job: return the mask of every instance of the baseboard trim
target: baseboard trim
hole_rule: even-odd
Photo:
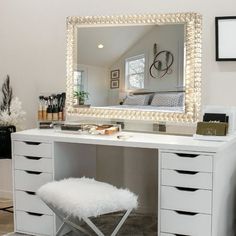
[[[0,190],[0,198],[4,198],[11,199],[13,198],[13,193],[10,191],[8,191]]]

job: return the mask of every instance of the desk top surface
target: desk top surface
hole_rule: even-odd
[[[64,132],[53,130],[49,130],[32,129],[28,130],[22,131],[11,134],[13,140],[31,141],[54,142],[59,142],[76,143],[87,144],[102,145],[117,146],[130,147],[160,149],[180,150],[202,152],[210,152],[215,153],[235,143],[236,143],[236,136],[233,135],[227,139],[227,141],[220,142],[218,141],[210,141],[196,140],[189,136],[166,135],[160,134],[155,134],[136,132],[121,132],[117,134],[113,135],[89,135]],[[124,135],[128,137],[124,140],[118,139],[117,136],[119,135]]]

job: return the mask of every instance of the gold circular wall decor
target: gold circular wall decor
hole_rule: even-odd
[[[86,117],[100,119],[113,119],[134,120],[158,122],[160,121],[173,122],[187,122],[191,123],[196,122],[199,120],[201,105],[201,54],[202,48],[201,44],[202,40],[202,15],[195,13],[172,13],[168,14],[157,14],[135,15],[102,16],[72,17],[67,17],[67,97],[66,104],[67,116],[75,117]],[[85,108],[77,108],[73,106],[73,71],[76,37],[76,28],[79,26],[92,26],[119,25],[123,25],[126,24],[132,25],[147,24],[147,25],[154,24],[185,24],[185,66],[184,70],[185,86],[185,113],[171,112],[166,112],[138,110],[126,110],[117,108],[111,109],[95,107]]]

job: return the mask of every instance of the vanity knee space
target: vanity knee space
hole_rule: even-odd
[[[169,152],[167,151],[161,151],[160,154],[160,173],[160,224],[161,236],[181,234],[186,235],[204,235],[206,236],[211,235],[212,207],[212,200],[213,178],[212,173],[213,163],[213,156],[205,154]]]

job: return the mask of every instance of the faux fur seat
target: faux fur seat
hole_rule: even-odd
[[[37,195],[50,207],[56,212],[54,213],[61,212],[68,217],[65,219],[64,223],[70,223],[66,222],[69,216],[70,217],[78,218],[84,220],[87,224],[91,224],[88,218],[119,211],[126,211],[123,222],[116,231],[118,231],[121,226],[132,210],[138,207],[137,196],[128,190],[126,189],[119,189],[109,184],[97,181],[96,180],[83,177],[84,178],[71,178],[58,181],[51,182],[44,185],[37,191]],[[103,235],[98,229],[96,228],[98,235]],[[97,227],[95,225],[91,226],[93,228]]]

